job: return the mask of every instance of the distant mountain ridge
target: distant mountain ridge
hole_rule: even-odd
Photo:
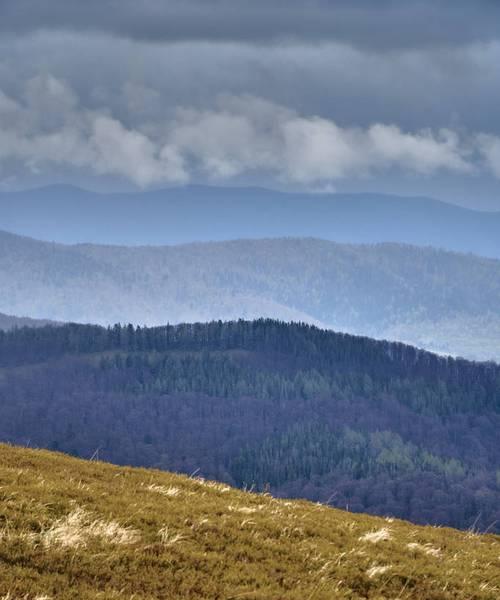
[[[313,239],[271,239],[192,244],[169,247],[130,247],[87,245],[69,246],[38,241],[0,232],[0,312],[57,320],[104,324],[125,323],[152,325],[169,323],[267,317],[318,324],[335,330],[406,342],[435,351],[484,360],[500,358],[500,260],[397,244],[351,245]]]
[[[19,317],[7,315],[0,313],[0,330],[7,331],[14,328],[25,327],[41,327],[50,324],[54,326],[55,322],[47,320],[37,319],[33,319],[26,317]]]
[[[136,245],[157,245],[186,243],[200,241],[224,241],[241,238],[246,239],[292,237],[312,237],[346,243],[368,243],[391,242],[436,247],[500,258],[500,212],[478,212],[428,198],[394,196],[378,194],[327,194],[287,193],[257,188],[235,188],[200,186],[188,186],[147,192],[100,194],[68,186],[52,186],[28,191],[0,193],[0,229],[44,240],[65,243],[87,242],[105,244]]]

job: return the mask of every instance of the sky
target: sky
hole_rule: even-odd
[[[0,0],[0,191],[57,183],[71,183],[94,189],[147,189],[192,183],[223,185],[261,185],[278,189],[318,192],[373,191],[412,195],[424,194],[479,209],[500,209],[500,2],[496,0],[330,0]]]

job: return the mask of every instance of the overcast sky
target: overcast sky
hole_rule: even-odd
[[[254,183],[284,189],[323,191],[385,191],[406,194],[425,194],[471,206],[500,209],[500,4],[497,0],[390,0],[245,0],[0,0],[0,188],[13,189],[54,182],[72,182],[94,188],[147,188],[198,182],[228,185]]]

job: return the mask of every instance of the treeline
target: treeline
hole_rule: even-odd
[[[401,400],[420,410],[443,413],[489,406],[495,410],[500,410],[500,367],[494,363],[480,363],[440,356],[406,345],[327,331],[305,324],[290,324],[273,320],[261,319],[255,321],[211,322],[149,328],[116,325],[108,328],[73,324],[60,327],[26,328],[0,333],[0,366],[13,366],[42,361],[70,354],[87,354],[114,351],[150,353],[242,350],[267,353],[267,367],[278,368],[285,363],[287,370],[313,370],[325,379],[320,384],[326,393],[332,393],[331,382],[354,373],[354,389],[356,393],[397,392]],[[142,363],[141,368],[150,368],[150,363]]]
[[[237,485],[269,490],[275,494],[310,498],[352,509],[462,527],[476,526],[485,529],[500,517],[499,366],[439,357],[407,346],[324,331],[306,325],[260,320],[144,328],[117,326],[109,328],[77,325],[16,330],[0,334],[0,440],[56,449],[87,458],[94,455],[115,463],[156,467],[188,473],[196,472]]]

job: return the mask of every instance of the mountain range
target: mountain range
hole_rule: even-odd
[[[346,243],[366,243],[393,242],[436,247],[500,258],[500,212],[480,212],[422,197],[404,197],[376,194],[332,194],[288,193],[258,188],[244,188],[189,186],[144,192],[100,194],[69,186],[52,186],[19,192],[4,192],[0,194],[0,229],[39,239],[64,243],[89,242],[103,244],[138,245],[159,245],[247,238],[312,237]]]
[[[500,359],[500,261],[433,249],[398,244],[352,245],[312,239],[277,239],[249,240],[156,247],[128,247],[93,245],[65,245],[38,241],[6,233],[0,233],[0,312],[12,315],[28,315],[33,318],[103,324],[128,323],[151,325],[184,322],[266,317],[313,323],[336,330],[406,342],[435,351],[481,360]]]

